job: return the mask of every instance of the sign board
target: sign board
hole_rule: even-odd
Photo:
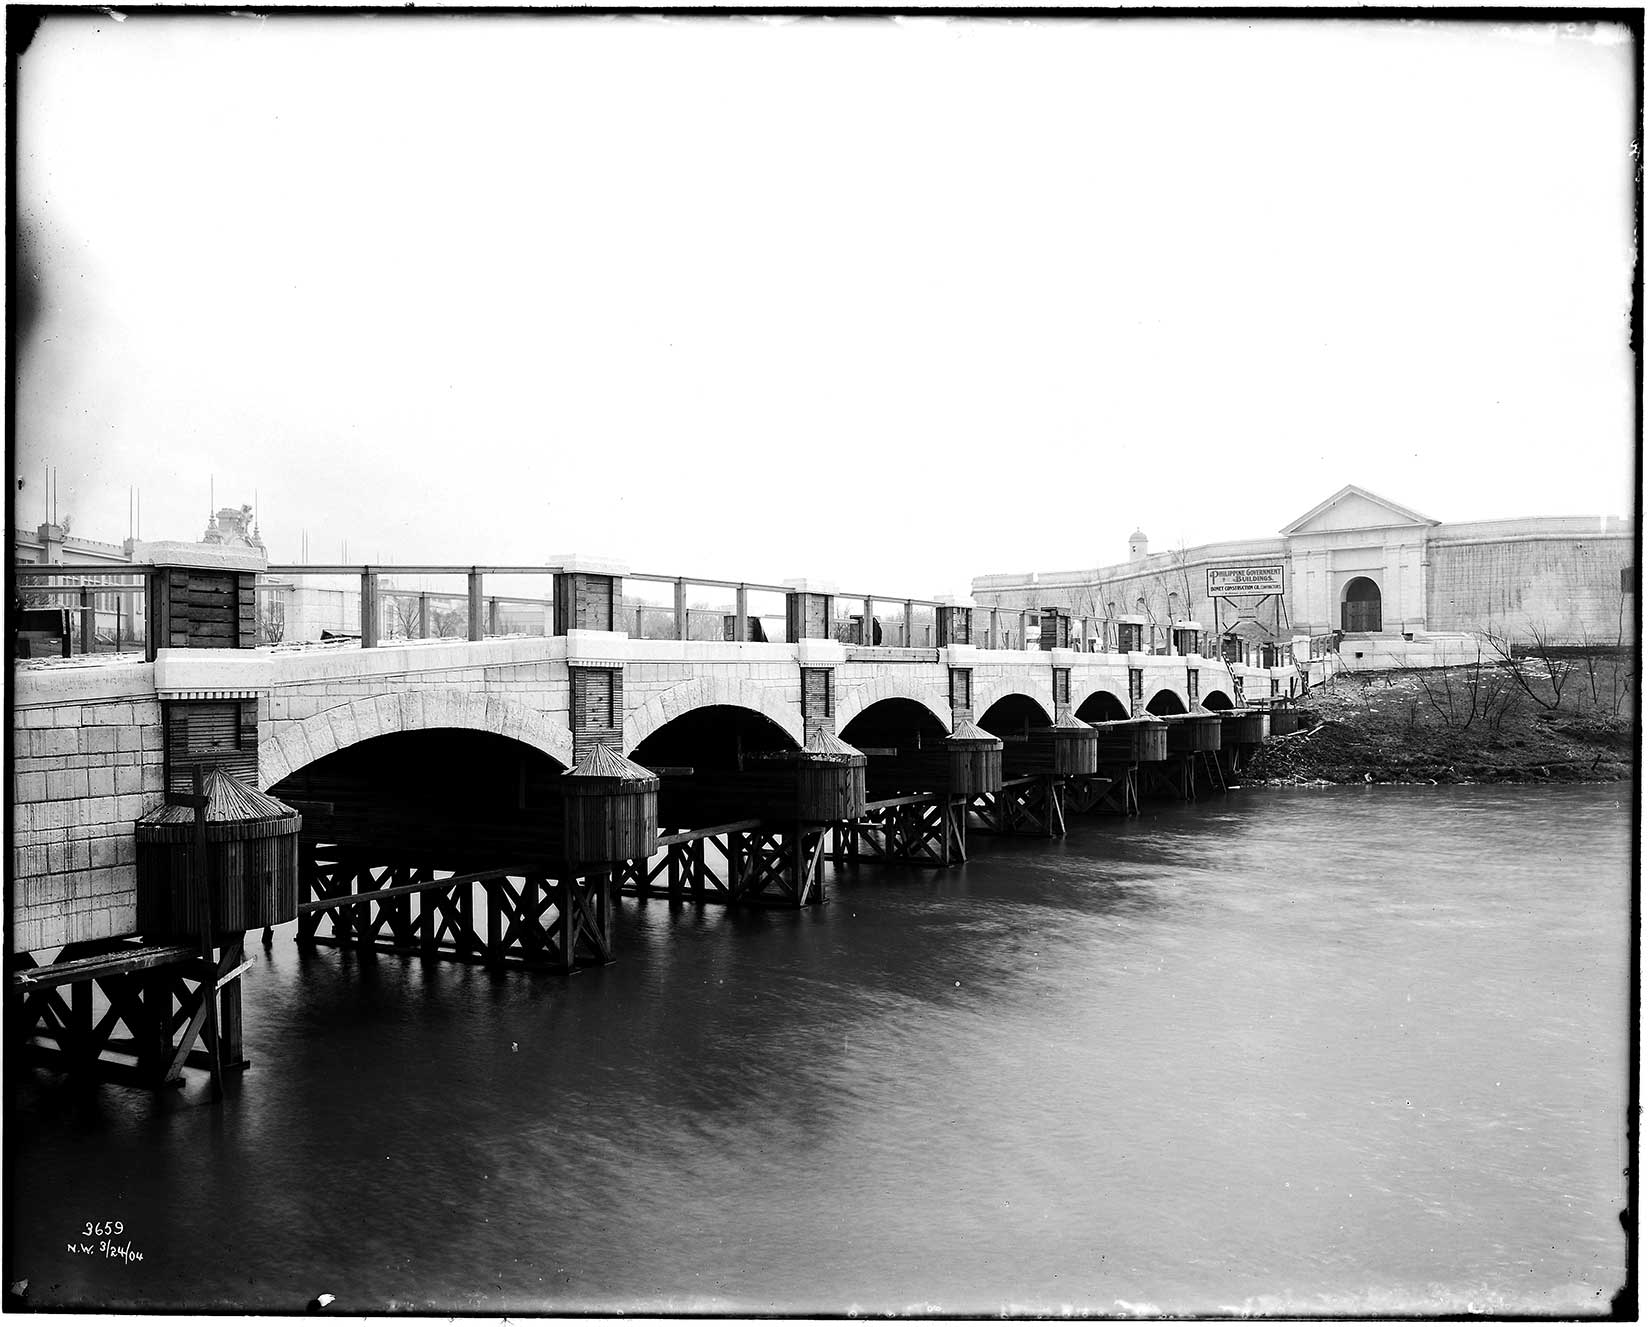
[[[1279,595],[1284,594],[1283,569],[1280,563],[1267,565],[1215,567],[1206,569],[1208,597],[1242,595]]]

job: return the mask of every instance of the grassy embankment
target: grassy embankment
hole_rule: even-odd
[[[1635,659],[1625,654],[1576,653],[1467,667],[1340,675],[1300,700],[1299,709],[1317,713],[1295,734],[1268,740],[1244,772],[1242,782],[1286,784],[1317,783],[1603,782],[1630,778],[1633,772]]]

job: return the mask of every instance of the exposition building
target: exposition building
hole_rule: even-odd
[[[1475,656],[1482,632],[1519,642],[1628,644],[1633,640],[1633,526],[1620,518],[1552,517],[1446,524],[1350,484],[1284,527],[1277,537],[1218,543],[1152,554],[1142,531],[1130,536],[1127,561],[1086,570],[984,575],[973,580],[973,597],[981,607],[1013,610],[1059,608],[1093,620],[1088,648],[1115,649],[1118,623],[1144,623],[1147,649],[1167,648],[1172,623],[1195,621],[1218,642],[1222,657],[1275,663],[1337,647],[1347,668],[1458,662]]]

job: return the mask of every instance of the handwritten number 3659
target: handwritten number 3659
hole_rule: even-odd
[[[123,1222],[118,1220],[107,1222],[86,1223],[82,1235],[86,1237],[123,1234],[124,1228]]]

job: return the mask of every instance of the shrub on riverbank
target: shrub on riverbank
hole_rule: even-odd
[[[1597,684],[1603,670],[1553,669],[1551,660],[1496,661],[1473,667],[1342,674],[1302,699],[1301,708],[1319,716],[1295,734],[1268,740],[1244,772],[1242,782],[1315,783],[1599,782],[1632,776],[1633,736],[1630,657],[1611,659],[1608,685]]]

